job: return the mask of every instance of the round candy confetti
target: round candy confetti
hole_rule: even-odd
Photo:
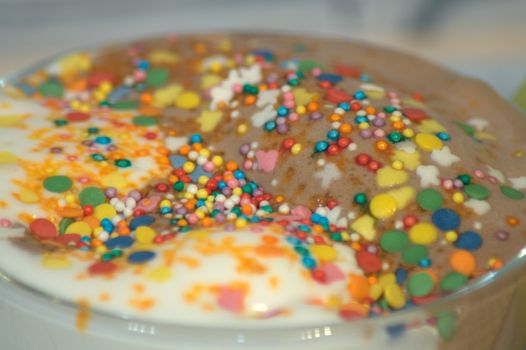
[[[470,251],[477,250],[482,244],[482,237],[477,232],[471,231],[467,231],[462,233],[461,233],[458,238],[455,242],[455,246],[460,249],[464,249]]]
[[[397,203],[395,199],[391,195],[387,194],[379,194],[372,198],[369,208],[373,216],[379,219],[385,219],[391,217],[396,212],[397,208]]]
[[[419,122],[425,119],[427,119],[427,114],[423,110],[415,108],[403,108],[401,111],[407,118],[414,122]]]
[[[147,262],[151,260],[155,257],[155,253],[151,251],[138,251],[129,255],[127,259],[129,263],[134,264],[142,264]]]
[[[189,91],[185,91],[177,96],[175,101],[176,107],[183,109],[193,109],[199,106],[199,105],[201,101],[201,97],[197,94],[194,92]]]
[[[66,115],[66,119],[71,122],[80,122],[88,120],[90,117],[90,115],[86,113],[78,112],[71,112]]]
[[[58,233],[56,226],[50,221],[46,219],[42,218],[37,218],[30,223],[29,229],[31,233],[35,236],[40,239],[52,239],[57,237]]]
[[[409,233],[409,238],[411,242],[416,244],[423,245],[428,245],[436,241],[437,237],[438,237],[438,233],[436,229],[432,224],[424,222],[416,224],[410,228]]]
[[[127,248],[133,245],[134,239],[130,236],[117,236],[119,237],[112,238],[105,242],[106,247],[109,249],[122,248]]]
[[[452,269],[457,272],[461,273],[464,275],[468,276],[472,275],[475,271],[476,267],[476,261],[475,257],[471,252],[464,250],[458,250],[451,253],[449,258],[449,262]]]
[[[423,150],[428,152],[432,152],[434,150],[438,150],[442,148],[443,144],[441,140],[436,136],[432,134],[422,133],[420,133],[415,136],[415,143]]]
[[[150,243],[153,241],[157,234],[157,232],[153,229],[148,226],[141,226],[137,228],[136,233],[136,240],[140,243]]]
[[[95,207],[94,214],[95,217],[100,220],[105,219],[105,218],[112,219],[117,213],[114,207],[106,202]]]
[[[382,266],[382,262],[380,258],[375,254],[365,251],[360,251],[356,253],[356,258],[358,266],[367,274],[370,273],[374,273],[380,271]]]
[[[148,226],[152,224],[155,220],[155,218],[151,216],[147,215],[142,215],[144,216],[139,216],[135,217],[130,221],[129,226],[130,230],[134,230],[141,226]]]
[[[417,194],[416,200],[419,206],[423,209],[429,211],[433,211],[438,209],[442,207],[444,202],[444,199],[442,195],[439,191],[432,189],[424,189]]]
[[[154,68],[149,71],[145,82],[148,87],[158,87],[167,83],[169,78],[169,74],[167,69],[161,68]]]
[[[428,257],[428,251],[426,247],[421,245],[411,244],[405,248],[402,253],[402,261],[407,264],[413,265],[417,265],[421,260],[429,258]]]
[[[432,215],[432,223],[439,229],[443,231],[455,230],[460,224],[461,219],[457,212],[451,209],[447,208],[442,208],[435,211]]]
[[[507,197],[514,200],[520,200],[524,199],[525,196],[523,192],[517,190],[511,187],[503,185],[501,185],[500,188],[501,193],[505,195]]]
[[[79,199],[81,206],[83,206],[90,205],[95,207],[106,202],[106,196],[104,193],[100,188],[96,187],[85,187],[79,194]]]
[[[386,251],[391,253],[396,252],[400,252],[406,247],[409,242],[409,240],[406,233],[402,231],[396,230],[391,230],[383,233],[380,242],[381,247]]]
[[[464,185],[464,190],[467,195],[471,198],[479,200],[483,200],[488,198],[490,194],[489,190],[485,187],[481,185],[477,184],[470,184],[465,186]]]
[[[407,287],[408,291],[412,296],[417,297],[421,297],[429,295],[433,289],[434,285],[432,277],[428,273],[424,272],[420,272],[411,274],[407,282]]]
[[[440,284],[441,289],[448,292],[452,292],[457,290],[467,284],[468,280],[468,277],[460,273],[456,272],[452,272],[448,274],[442,279],[442,280]]]
[[[137,116],[133,118],[133,124],[139,126],[146,126],[144,127],[156,125],[158,124],[158,119],[154,117],[144,116]]]
[[[384,292],[386,301],[391,308],[395,309],[399,309],[403,308],[406,304],[406,299],[400,287],[396,284],[388,284],[390,285],[386,286]]]
[[[114,273],[117,269],[117,265],[111,262],[106,262],[102,261],[92,264],[88,269],[89,273],[93,274],[94,275],[108,275]]]
[[[51,192],[60,193],[64,192],[70,189],[73,185],[72,181],[69,177],[57,175],[58,176],[52,176],[48,177],[43,181],[43,185],[45,189]]]

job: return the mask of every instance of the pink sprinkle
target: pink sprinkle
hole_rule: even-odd
[[[311,214],[311,210],[306,207],[301,205],[299,205],[292,209],[291,213],[294,217],[298,217],[301,219],[306,219],[310,218]]]
[[[268,151],[267,151],[260,150],[256,151],[256,156],[258,163],[260,169],[265,172],[270,173],[274,170],[276,165],[279,154],[280,153],[276,150],[272,150]]]
[[[251,160],[245,160],[243,163],[243,167],[245,170],[249,170],[252,169],[253,163]]]
[[[447,190],[449,190],[453,188],[453,184],[454,185],[452,180],[448,179],[447,180],[443,180],[442,183],[442,187]]]
[[[322,268],[322,269],[325,274],[325,278],[324,283],[328,284],[341,280],[345,277],[345,275],[340,268],[336,265],[331,263],[332,264],[325,264]]]
[[[235,93],[241,93],[243,90],[243,88],[241,84],[234,84],[232,88]]]
[[[377,115],[378,118],[384,119],[388,116],[383,112],[379,112]]]
[[[385,135],[385,131],[382,129],[376,129],[373,133],[375,137],[380,138],[384,137]]]
[[[89,182],[91,180],[88,177],[84,176],[83,176],[79,178],[78,181],[83,184],[85,184]]]
[[[145,71],[141,70],[138,70],[134,72],[134,80],[138,82],[139,82],[143,81],[146,77],[146,75]]]
[[[212,172],[215,168],[215,166],[212,161],[207,161],[203,166],[204,171],[208,172]]]
[[[289,113],[288,119],[291,121],[296,121],[300,118],[299,117],[297,113],[291,113],[290,115]]]
[[[219,289],[218,301],[218,305],[224,309],[233,312],[238,313],[242,311],[244,307],[243,303],[244,304],[243,300],[244,296],[242,290],[228,287],[223,287]]]
[[[286,100],[294,100],[294,96],[292,92],[289,91],[289,92],[284,93],[283,97],[285,101]]]
[[[311,70],[311,74],[315,77],[319,76],[322,73],[321,68],[317,67],[315,67]]]
[[[496,178],[493,176],[489,176],[488,178],[489,182],[493,184],[497,184],[498,182],[497,178]]]
[[[12,223],[11,220],[4,218],[2,219],[0,219],[0,227],[5,228],[10,228],[12,227]]]
[[[193,214],[188,215],[187,219],[190,224],[196,224],[198,221],[199,220],[197,215],[195,213],[191,213]]]
[[[227,182],[227,185],[228,187],[233,189],[237,187],[238,186],[238,182],[234,177],[233,179],[229,179]]]
[[[66,158],[70,161],[75,161],[79,158],[75,155],[70,155]]]
[[[486,176],[485,175],[484,172],[479,169],[478,169],[474,171],[474,174],[477,178],[482,179]]]
[[[294,101],[290,100],[285,100],[287,101],[284,101],[283,105],[288,108],[289,108],[289,109],[294,107],[295,105]]]

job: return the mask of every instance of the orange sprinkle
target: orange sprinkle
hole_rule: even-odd
[[[139,299],[133,299],[128,302],[131,306],[143,311],[150,309],[155,305],[155,300],[151,298],[143,298]]]
[[[380,140],[375,142],[375,149],[380,152],[388,150],[389,146],[389,145],[386,141],[382,140]]]
[[[230,171],[234,171],[238,169],[238,164],[236,162],[232,161],[228,161],[225,166],[226,166],[226,169]]]
[[[252,207],[250,206],[251,205],[246,204],[242,205],[241,210],[242,214],[247,215],[247,216],[252,214]]]
[[[329,120],[332,122],[340,121],[342,118],[342,116],[338,114],[334,113],[330,115]]]
[[[150,104],[152,102],[153,98],[151,94],[147,93],[142,93],[140,97],[140,102],[146,104]]]
[[[275,198],[276,202],[279,203],[283,202],[285,198],[283,198],[285,197],[281,195],[277,195]]]
[[[247,95],[244,100],[244,104],[247,105],[253,105],[256,101],[256,96],[254,95]]]
[[[280,280],[277,276],[272,276],[268,278],[269,285],[270,285],[272,289],[276,289],[279,286]]]
[[[184,156],[189,154],[188,153],[190,152],[190,147],[188,145],[184,145],[180,147],[178,151],[179,153],[180,154]]]
[[[201,224],[205,227],[209,227],[212,226],[213,222],[213,221],[210,217],[206,217],[201,220]]]
[[[352,132],[352,127],[351,125],[347,123],[343,123],[339,128],[339,132],[343,134],[347,134]]]
[[[362,249],[362,245],[358,242],[352,242],[351,244],[351,248],[356,251],[360,251]]]
[[[374,107],[370,106],[368,106],[365,110],[368,115],[372,115],[376,114],[376,109]]]
[[[90,312],[89,305],[88,301],[84,300],[81,300],[77,302],[78,306],[76,317],[76,327],[79,332],[84,332],[87,328],[90,317]]]
[[[203,145],[200,143],[194,143],[193,142],[192,147],[195,151],[199,151],[203,149]]]
[[[273,245],[264,244],[257,247],[256,248],[255,253],[260,256],[263,257],[278,257],[283,255],[283,249],[274,245]]]
[[[98,247],[103,245],[102,241],[101,241],[98,239],[93,239],[91,243],[93,247]]]
[[[392,123],[392,127],[396,129],[397,130],[401,130],[405,128],[405,124],[401,121],[396,121]]]
[[[110,300],[111,298],[111,296],[107,293],[102,293],[99,295],[99,299],[101,302],[105,302]]]
[[[261,238],[263,242],[264,243],[268,245],[273,245],[277,243],[278,241],[277,237],[269,235],[265,235],[261,237]]]
[[[320,106],[318,102],[312,101],[308,103],[306,107],[309,112],[313,112],[318,111]]]
[[[450,255],[449,260],[450,265],[454,271],[458,272],[464,275],[469,276],[473,274],[476,268],[476,260],[474,255],[468,251],[464,250],[456,250]]]
[[[507,216],[506,221],[508,225],[513,226],[518,226],[516,225],[520,224],[520,220],[517,217],[513,216]]]
[[[352,296],[355,301],[361,302],[369,297],[369,293],[370,285],[368,279],[362,276],[352,274],[354,275],[350,275],[349,282],[347,287]]]

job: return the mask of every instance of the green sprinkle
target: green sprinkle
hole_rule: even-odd
[[[340,232],[334,232],[336,233],[331,233],[330,238],[332,239],[330,240],[337,241],[342,241],[342,236]]]
[[[107,252],[105,253],[101,256],[101,260],[104,261],[111,261],[114,257],[112,253],[111,252]]]
[[[163,85],[167,83],[169,78],[169,73],[167,69],[161,68],[154,68],[149,71],[145,82],[147,87],[158,87]]]
[[[64,234],[68,227],[74,222],[76,222],[71,218],[64,218],[60,220],[58,227],[59,234]]]
[[[354,197],[354,202],[361,205],[366,203],[367,202],[367,198],[365,194],[366,193],[359,192],[361,193],[357,193]]]
[[[464,275],[457,272],[451,272],[442,279],[440,286],[442,290],[446,291],[451,292],[455,291],[464,286],[468,282],[468,278]]]
[[[133,124],[137,126],[152,126],[158,124],[158,122],[157,118],[153,117],[143,116],[137,116],[133,118]]]
[[[312,60],[301,60],[298,65],[298,70],[305,73],[309,73],[315,68],[319,68],[323,69],[324,67],[322,64],[316,61]]]
[[[91,127],[87,129],[87,132],[90,134],[97,134],[99,132],[99,128],[95,127]]]
[[[60,193],[64,192],[70,189],[73,185],[72,181],[69,177],[63,176],[51,176],[49,177],[48,177],[44,180],[43,185],[45,189],[51,192]]]
[[[399,132],[392,132],[387,135],[388,140],[392,143],[397,143],[403,140],[403,137],[401,133]]]
[[[409,294],[415,297],[422,297],[430,294],[433,289],[433,279],[428,273],[424,272],[419,272],[411,275],[408,280],[407,287]]]
[[[514,200],[520,200],[524,199],[525,196],[523,192],[517,190],[511,187],[503,185],[501,185],[500,188],[501,193],[505,195],[507,197]]]
[[[173,184],[173,189],[179,192],[183,190],[185,186],[184,182],[180,181],[178,181]]]
[[[60,98],[62,97],[64,92],[64,88],[63,87],[59,81],[51,80],[48,81],[40,85],[38,88],[39,93],[46,97],[51,97]]]
[[[59,127],[67,125],[69,122],[67,120],[63,119],[58,119],[54,120],[54,122],[55,126]]]
[[[391,253],[396,252],[400,252],[406,247],[409,242],[407,235],[405,232],[397,230],[391,230],[384,232],[381,238],[380,243],[381,247],[386,251]]]
[[[445,340],[449,340],[453,338],[456,325],[456,317],[454,313],[450,312],[441,312],[437,317],[437,322],[436,326],[440,337]]]
[[[467,174],[462,174],[457,177],[457,178],[462,181],[463,184],[465,185],[469,185],[471,182],[471,176]]]
[[[469,136],[473,136],[475,132],[475,129],[471,126],[466,124],[459,121],[454,121],[454,123],[458,126]]]
[[[117,167],[124,168],[130,167],[132,164],[130,160],[126,159],[119,159],[115,161],[115,164]]]
[[[104,193],[100,188],[96,187],[88,187],[84,189],[79,193],[79,199],[81,206],[83,206],[90,205],[94,207],[104,203],[106,202],[106,197]]]
[[[253,187],[249,184],[245,184],[244,186],[243,184],[242,191],[245,193],[252,194],[253,192]]]
[[[483,200],[488,198],[490,194],[489,190],[485,187],[481,185],[477,184],[470,184],[466,186],[465,185],[464,190],[469,197],[475,199],[479,200]]]
[[[417,265],[421,260],[429,258],[428,257],[428,251],[426,247],[421,245],[411,244],[410,244],[403,250],[402,255],[402,261],[407,264],[413,265]]]
[[[397,108],[393,106],[392,106],[388,105],[390,106],[385,106],[384,109],[385,112],[388,113],[392,113],[397,110]]]
[[[135,109],[139,107],[139,102],[135,100],[121,100],[111,104],[111,108],[115,110],[124,110]]]
[[[111,252],[111,253],[114,257],[118,257],[123,255],[123,253],[121,249],[113,249]]]
[[[434,211],[441,208],[443,206],[444,200],[443,196],[439,191],[432,189],[424,189],[417,194],[416,200],[419,206],[423,209],[429,211]]]

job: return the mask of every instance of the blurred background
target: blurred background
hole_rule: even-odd
[[[76,47],[124,38],[177,31],[205,31],[225,29],[248,30],[267,30],[300,33],[336,34],[408,51],[442,64],[462,73],[483,79],[508,99],[523,99],[526,109],[526,96],[516,95],[526,78],[526,0],[277,0],[40,0],[0,0],[0,75],[15,70],[58,52]]]

